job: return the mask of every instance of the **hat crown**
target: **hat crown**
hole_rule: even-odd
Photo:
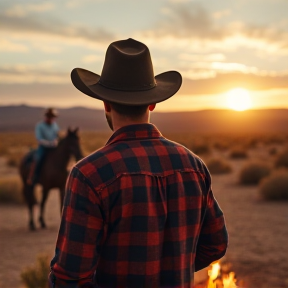
[[[103,67],[99,83],[101,85],[108,88],[118,90],[128,90],[132,91],[147,90],[153,88],[156,84],[154,76],[152,61],[148,47],[142,43],[130,38],[128,39],[114,42],[110,44],[107,50]]]
[[[57,110],[51,107],[47,108],[44,114],[46,115],[44,116],[53,117],[57,117],[58,113]]]

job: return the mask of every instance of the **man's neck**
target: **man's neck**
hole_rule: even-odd
[[[114,132],[119,129],[125,126],[139,124],[145,124],[150,123],[149,119],[150,114],[148,111],[147,114],[143,115],[141,118],[137,119],[133,119],[117,114],[113,113],[113,130]]]

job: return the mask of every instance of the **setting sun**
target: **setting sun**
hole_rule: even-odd
[[[245,89],[241,88],[236,88],[227,92],[226,96],[227,102],[228,107],[234,110],[239,111],[243,111],[248,109],[251,108],[251,100],[249,92]]]

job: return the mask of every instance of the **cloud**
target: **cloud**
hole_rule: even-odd
[[[287,25],[283,25],[279,18],[280,24],[274,23],[271,25],[263,25],[249,24],[237,21],[231,22],[217,21],[221,18],[229,14],[231,10],[226,10],[215,12],[210,12],[198,3],[177,3],[177,5],[171,3],[161,9],[163,18],[156,23],[154,23],[152,28],[142,32],[143,38],[152,43],[163,46],[168,44],[170,49],[180,47],[189,51],[200,51],[209,52],[217,49],[221,51],[229,51],[239,49],[245,47],[261,51],[267,55],[288,55],[288,36]]]
[[[218,62],[214,62],[212,63],[211,64],[211,69],[213,70],[217,70],[223,73],[224,72],[234,72],[251,73],[255,73],[255,75],[258,71],[258,68],[254,67],[250,67],[246,65],[239,63],[230,63]]]
[[[109,41],[115,38],[113,33],[103,28],[99,27],[92,28],[78,25],[69,25],[57,18],[45,17],[41,17],[41,18],[36,15],[32,17],[25,16],[21,17],[11,16],[6,15],[6,13],[0,12],[1,24],[1,32],[6,34],[10,36],[13,35],[20,39],[21,37],[27,40],[34,41],[36,36],[47,36],[55,38],[60,41],[68,41],[74,39],[68,44],[76,45],[83,44],[81,40],[85,42],[97,44]]]
[[[280,77],[288,75],[288,70],[279,71],[271,70],[260,69],[254,66],[249,66],[241,63],[225,62],[192,62],[187,65],[187,61],[178,63],[182,65],[180,69],[182,74],[185,78],[195,80],[195,79],[214,78],[218,75],[222,74],[233,73],[238,73],[245,74],[253,76],[261,76]]]
[[[225,55],[221,53],[203,54],[194,54],[182,53],[177,57],[181,60],[188,61],[206,62],[215,61],[222,61],[226,59]]]
[[[196,3],[187,4],[185,3],[177,3],[177,5],[172,5],[167,7],[174,13],[167,13],[168,10],[166,10],[166,17],[162,22],[156,23],[156,27],[159,27],[154,30],[155,36],[170,35],[176,38],[197,38],[201,37],[201,39],[222,39],[226,32],[225,31],[226,29],[222,27],[220,28],[215,25],[211,16],[200,4]]]
[[[0,51],[7,52],[17,52],[19,53],[28,52],[29,50],[27,46],[16,42],[5,39],[1,38],[3,39],[0,39]]]
[[[51,54],[57,54],[62,52],[63,48],[62,48],[58,45],[54,45],[50,43],[49,43],[34,41],[32,44],[33,48],[44,53]]]
[[[191,2],[194,0],[169,0],[170,3],[186,3]]]
[[[104,1],[105,0],[68,0],[70,1],[66,1],[65,4],[66,7],[72,9],[78,8],[79,6],[84,7],[82,6],[86,4],[87,3],[92,3]]]
[[[45,12],[51,10],[53,10],[55,7],[54,3],[44,2],[43,3],[31,4],[17,4],[4,10],[4,14],[9,17],[23,17],[27,15],[28,13],[33,12]]]
[[[17,84],[38,83],[67,83],[69,80],[69,74],[62,72],[56,72],[54,68],[57,66],[58,62],[54,61],[44,61],[37,64],[31,64],[3,65],[0,69],[0,83],[7,84]]]
[[[228,9],[223,10],[214,12],[213,13],[212,15],[214,19],[220,19],[226,16],[231,14],[231,11]]]
[[[85,56],[82,59],[83,63],[93,63],[101,61],[102,63],[103,59],[103,56],[95,55],[91,55],[93,54]]]
[[[213,94],[217,94],[225,92],[236,87],[240,87],[255,91],[257,90],[260,91],[283,88],[288,88],[288,73],[279,76],[265,75],[263,76],[251,74],[237,73],[218,73],[215,77],[211,78],[199,79],[189,79],[185,77],[181,88],[178,94],[181,95],[188,95]]]

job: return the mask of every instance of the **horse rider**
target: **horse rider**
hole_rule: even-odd
[[[28,185],[35,185],[38,179],[45,155],[47,154],[48,150],[57,146],[58,142],[58,137],[59,127],[55,120],[58,115],[57,111],[53,108],[48,108],[45,112],[44,116],[44,120],[37,123],[35,127],[35,136],[38,143],[38,147],[36,152],[34,161],[31,167],[29,175],[27,182]]]

